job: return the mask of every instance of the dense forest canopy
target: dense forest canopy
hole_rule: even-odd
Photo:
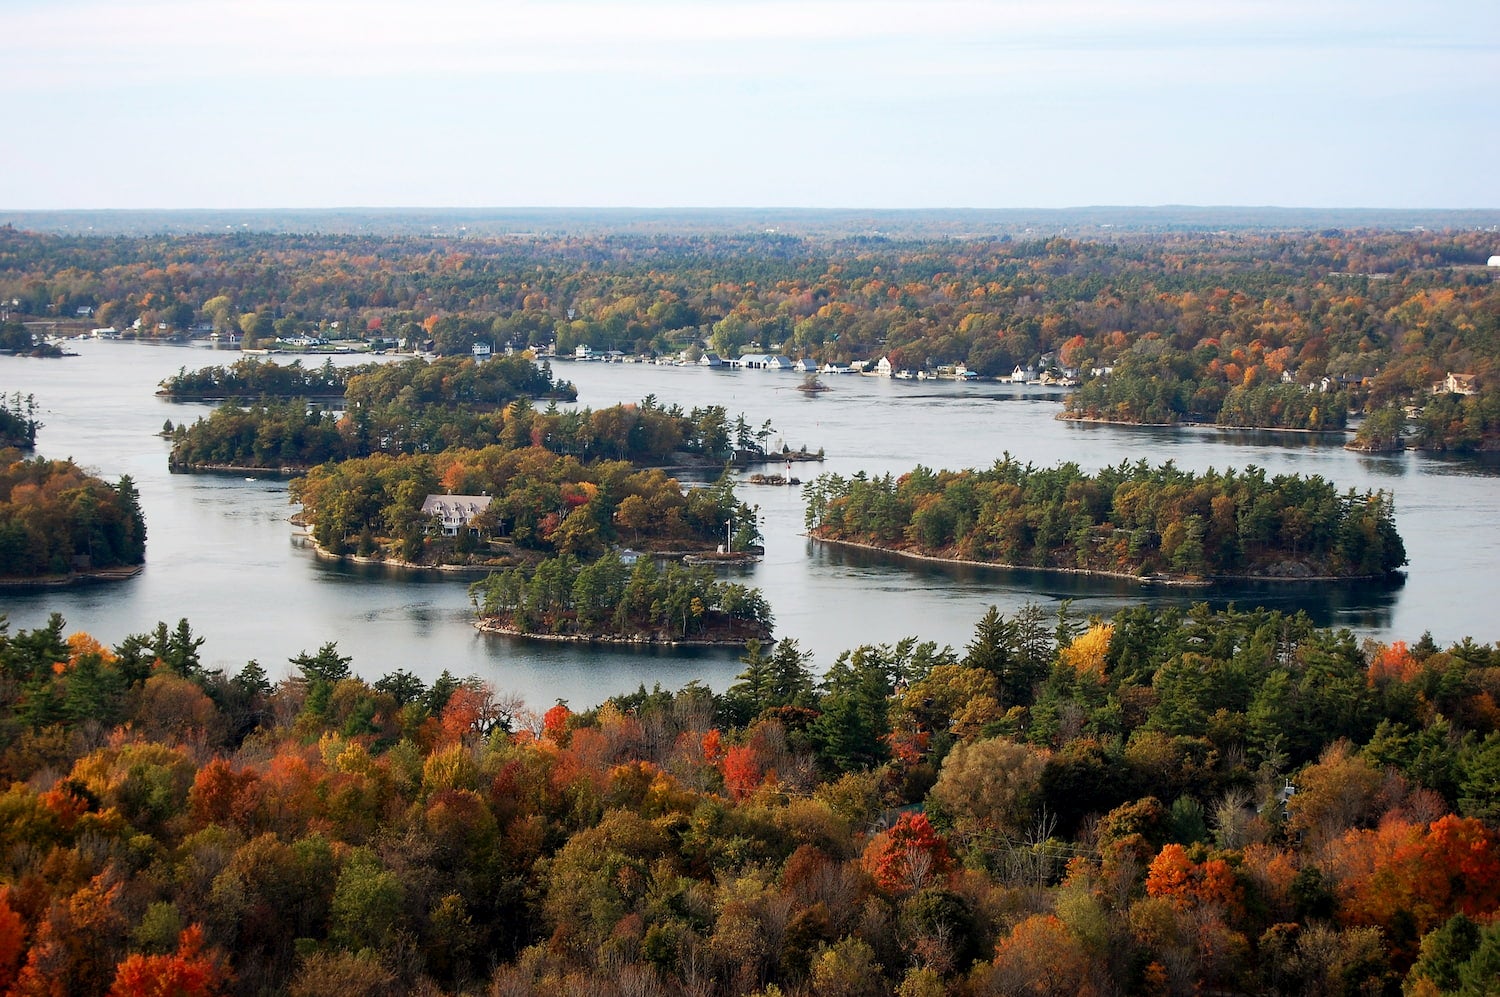
[[[1268,479],[1259,467],[1197,474],[1166,465],[1124,462],[1089,476],[1072,462],[1048,469],[1022,465],[1007,455],[988,470],[934,471],[921,466],[899,478],[822,475],[804,487],[807,523],[813,536],[929,555],[1012,565],[1144,575],[1300,577],[1367,577],[1389,574],[1407,562],[1404,545],[1394,526],[1392,499],[1387,493],[1341,493],[1321,476],[1279,475]]]
[[[421,510],[427,494],[489,495],[490,506],[472,525],[491,538],[482,544],[465,532],[460,553],[485,552],[515,556],[515,550],[567,554],[592,560],[614,545],[631,545],[644,549],[709,550],[725,538],[725,523],[734,522],[739,550],[759,540],[756,511],[738,500],[728,476],[707,487],[687,488],[658,469],[640,469],[626,461],[600,460],[587,464],[539,447],[508,448],[498,445],[476,450],[454,448],[434,455],[377,456],[321,464],[291,483],[291,500],[299,503],[316,542],[329,552],[371,554],[385,549],[410,562],[426,561],[432,522]]]
[[[588,709],[520,702],[444,672],[431,686],[403,669],[366,682],[333,642],[291,658],[278,678],[253,660],[234,677],[206,669],[188,621],[130,636],[111,649],[54,618],[34,631],[0,629],[0,799],[0,984],[13,994],[519,994],[1002,995],[1487,993],[1500,952],[1500,651],[1486,644],[1374,644],[1273,611],[1214,612],[1201,605],[1189,611],[1130,608],[1107,620],[989,611],[963,651],[909,640],[846,650],[819,675],[794,640],[746,644],[740,679],[721,694],[694,683],[676,692],[641,689]]]
[[[22,459],[17,450],[0,448],[0,578],[11,580],[70,575],[74,572],[143,564],[145,554],[146,524],[133,481],[127,474],[115,486],[85,472],[69,460]]]

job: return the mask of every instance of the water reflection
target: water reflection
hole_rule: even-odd
[[[1116,607],[1140,603],[1186,607],[1202,602],[1216,608],[1262,606],[1288,613],[1303,611],[1319,626],[1347,626],[1365,630],[1389,628],[1399,593],[1407,582],[1404,572],[1385,580],[1333,584],[1325,581],[1289,582],[1238,581],[1199,587],[1140,584],[1121,578],[973,564],[918,560],[884,552],[808,542],[813,561],[858,578],[865,589],[950,589],[954,584],[980,589],[993,595],[1040,603],[1070,601],[1086,615],[1104,606]]]

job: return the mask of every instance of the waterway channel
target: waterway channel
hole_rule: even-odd
[[[767,557],[737,577],[763,590],[775,612],[777,635],[797,638],[821,671],[841,649],[913,635],[962,648],[988,605],[1010,613],[1033,601],[1052,613],[1065,598],[1077,616],[1106,615],[1130,603],[1210,601],[1306,610],[1319,622],[1381,639],[1500,640],[1500,476],[1495,465],[1415,454],[1368,456],[1345,451],[1333,440],[1298,435],[1084,425],[1057,421],[1059,392],[1010,385],[829,376],[830,391],[810,396],[797,391],[800,374],[559,361],[558,373],[578,384],[579,404],[600,407],[653,394],[664,404],[721,404],[756,425],[770,418],[779,442],[827,451],[825,464],[796,464],[792,472],[805,480],[819,471],[901,473],[920,463],[933,468],[985,467],[1006,452],[1042,466],[1071,460],[1087,470],[1142,458],[1195,470],[1255,464],[1274,472],[1320,473],[1344,487],[1389,489],[1412,564],[1400,585],[1269,584],[1194,592],[1143,588],[1118,580],[898,561],[882,555],[821,547],[804,538],[799,489],[743,485],[741,495],[760,507]],[[367,679],[403,667],[430,681],[444,669],[482,677],[542,708],[562,697],[578,708],[642,683],[675,688],[695,678],[722,690],[741,668],[731,651],[640,652],[530,642],[475,632],[466,580],[341,565],[318,560],[290,524],[285,482],[233,475],[170,475],[162,423],[197,418],[208,406],[165,402],[154,394],[160,380],[180,368],[232,362],[237,355],[195,347],[87,341],[69,345],[79,355],[58,360],[0,357],[0,391],[35,395],[42,412],[38,454],[72,459],[111,480],[129,473],[139,486],[149,525],[147,567],[131,581],[70,589],[0,594],[0,608],[13,629],[40,626],[53,610],[106,643],[185,616],[205,639],[204,662],[233,672],[254,657],[275,677],[288,672],[287,658],[333,640]]]

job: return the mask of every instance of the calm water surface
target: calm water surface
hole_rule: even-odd
[[[987,605],[1009,613],[1032,601],[1051,611],[1070,598],[1076,615],[1107,614],[1131,602],[1202,600],[1306,609],[1320,622],[1384,639],[1500,640],[1494,593],[1500,590],[1500,485],[1494,466],[1415,455],[1368,457],[1306,436],[1088,426],[1057,422],[1058,395],[1000,385],[830,376],[831,391],[810,398],[795,390],[800,378],[792,373],[560,363],[557,371],[579,385],[579,403],[598,407],[655,394],[662,403],[723,405],[757,425],[769,417],[785,443],[827,451],[823,471],[901,473],[920,463],[935,468],[985,467],[1005,453],[1042,465],[1071,460],[1087,470],[1140,458],[1196,470],[1256,464],[1272,472],[1320,473],[1343,487],[1388,489],[1396,496],[1397,521],[1412,561],[1402,586],[1261,586],[1185,594],[1037,572],[905,564],[876,555],[818,547],[804,539],[798,489],[744,486],[740,494],[761,508],[768,555],[741,578],[763,589],[775,611],[778,635],[798,638],[821,670],[841,649],[913,635],[962,648]],[[543,707],[561,697],[580,707],[642,683],[674,688],[695,678],[721,690],[741,668],[732,652],[595,651],[477,634],[472,628],[466,580],[330,565],[312,556],[290,525],[285,483],[228,476],[168,474],[162,423],[197,418],[208,406],[171,404],[153,396],[159,381],[179,368],[231,362],[236,355],[190,347],[88,341],[71,346],[80,356],[58,360],[0,357],[0,391],[34,393],[43,412],[38,454],[73,459],[110,479],[129,473],[138,484],[148,519],[148,563],[141,576],[121,584],[0,596],[13,629],[41,625],[54,610],[107,643],[185,616],[205,638],[204,660],[232,672],[254,657],[274,675],[288,671],[287,657],[334,640],[368,679],[404,667],[430,680],[443,670],[478,675]],[[802,464],[794,472],[808,479],[820,465]]]

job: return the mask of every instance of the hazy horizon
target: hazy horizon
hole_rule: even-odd
[[[741,204],[924,209],[940,206],[1275,205],[1392,209],[1467,209],[1495,202],[1490,165],[1500,157],[1492,91],[1500,73],[1500,6],[1449,0],[1414,6],[1389,0],[1240,0],[1214,5],[1165,0],[1120,5],[1091,0],[805,0],[635,0],[607,3],[590,0],[263,0],[200,4],[185,0],[18,0],[7,7],[8,54],[0,69],[13,155],[0,182],[0,204],[10,211],[133,209],[297,210],[329,205],[673,206],[688,210]]]

